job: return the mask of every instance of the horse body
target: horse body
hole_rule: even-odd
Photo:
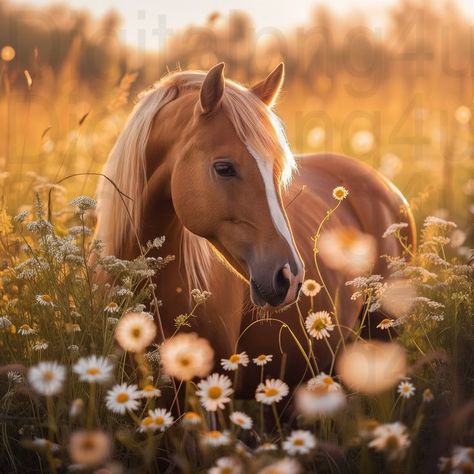
[[[161,235],[167,236],[160,253],[176,255],[176,260],[161,271],[157,279],[157,297],[162,300],[161,319],[166,337],[174,333],[176,316],[190,311],[190,292],[194,287],[209,290],[212,296],[190,321],[192,330],[209,339],[216,352],[216,359],[227,357],[237,350],[245,350],[254,357],[262,353],[274,354],[275,359],[267,371],[268,375],[279,376],[282,361],[279,349],[287,353],[285,380],[294,386],[305,375],[307,368],[300,350],[284,324],[288,326],[308,350],[299,312],[305,316],[309,308],[309,298],[304,298],[294,305],[303,277],[303,261],[306,267],[306,276],[325,284],[329,293],[337,296],[340,328],[330,340],[333,345],[353,327],[364,302],[351,300],[351,289],[345,285],[347,275],[337,272],[320,262],[320,276],[315,273],[312,237],[329,209],[335,206],[332,190],[341,185],[349,189],[349,196],[325,224],[324,228],[350,227],[374,237],[378,255],[400,255],[401,250],[393,236],[383,240],[382,234],[390,224],[404,220],[409,222],[408,234],[413,233],[413,222],[407,205],[400,193],[374,170],[350,158],[333,154],[304,155],[297,158],[298,170],[289,188],[282,185],[294,165],[281,131],[269,109],[281,85],[283,68],[276,69],[265,81],[248,90],[223,79],[222,67],[211,70],[207,75],[179,73],[163,81],[139,103],[112,152],[104,172],[133,202],[128,217],[111,186],[104,181],[99,191],[99,220],[97,236],[104,241],[108,252],[124,258],[135,258],[145,242]],[[321,368],[325,368],[329,359],[329,348],[320,340],[313,348]],[[315,310],[333,310],[329,297],[322,291],[316,298]],[[380,258],[374,263],[373,273],[388,274],[385,262]],[[256,304],[271,318],[257,323]],[[258,380],[259,371],[249,368],[249,377]]]

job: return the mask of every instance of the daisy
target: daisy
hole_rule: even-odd
[[[266,443],[262,443],[256,450],[256,452],[260,452],[275,451],[278,449],[277,445],[274,444],[274,443],[264,442]]]
[[[44,438],[40,438],[36,437],[31,441],[31,445],[32,445],[34,449],[43,451],[56,452],[60,451],[61,447],[57,444],[50,441]]]
[[[50,295],[46,294],[41,294],[43,295],[36,295],[35,299],[41,306],[54,307],[54,304]]]
[[[394,320],[392,319],[386,318],[382,320],[376,327],[383,330],[386,329],[387,329],[393,326]]]
[[[196,333],[180,333],[164,342],[160,349],[160,353],[164,371],[168,375],[181,380],[191,380],[194,376],[203,377],[208,375],[214,364],[214,352],[209,343],[206,339],[198,337]]]
[[[249,362],[249,358],[245,351],[240,353],[231,355],[228,359],[221,359],[221,364],[224,370],[230,371],[237,370],[239,365],[246,367]]]
[[[116,303],[112,301],[104,308],[104,311],[108,313],[117,313],[119,310],[119,305]]]
[[[251,418],[246,414],[242,412],[238,411],[234,411],[230,416],[230,420],[241,428],[245,430],[248,430],[252,428],[253,422]]]
[[[331,317],[327,311],[319,311],[315,313],[311,311],[306,319],[305,324],[307,331],[311,336],[319,340],[325,338],[330,337],[329,331],[333,331],[334,327]]]
[[[321,290],[322,289],[321,285],[314,280],[312,279],[308,279],[303,282],[301,289],[304,295],[311,297],[313,297],[317,295]]]
[[[307,382],[307,386],[311,389],[321,385],[326,388],[330,392],[332,392],[341,390],[341,385],[335,381],[333,377],[324,373],[326,372],[322,372]]]
[[[127,411],[133,411],[137,409],[139,405],[137,398],[139,398],[139,393],[136,385],[128,385],[125,383],[115,385],[115,386],[107,392],[106,401],[106,405],[109,410],[116,413],[123,414]]]
[[[216,460],[216,465],[209,470],[209,474],[242,474],[242,469],[240,463],[236,460],[230,457],[222,457]]]
[[[41,351],[45,350],[49,347],[49,343],[47,341],[43,340],[38,340],[33,346],[33,350],[37,351]]]
[[[115,330],[115,337],[120,346],[126,351],[131,352],[141,352],[152,343],[156,335],[156,325],[141,313],[135,312],[128,313],[120,319]]]
[[[411,398],[415,393],[415,386],[411,383],[408,381],[402,381],[398,386],[397,391],[401,397],[406,398]]]
[[[148,411],[148,415],[142,422],[140,430],[144,430],[142,428],[155,430],[164,431],[174,423],[174,419],[170,412],[162,408],[157,409]]]
[[[139,397],[142,398],[156,398],[161,396],[161,390],[157,388],[150,384],[144,386],[140,393]]]
[[[253,359],[253,362],[258,366],[263,366],[272,361],[273,355],[269,354],[270,355],[262,354]]]
[[[233,392],[231,385],[231,381],[227,376],[214,373],[198,383],[199,390],[196,391],[196,395],[199,396],[201,403],[207,411],[215,411],[218,409],[223,409],[225,404],[231,401],[229,397]]]
[[[36,330],[27,324],[22,324],[17,332],[21,335],[29,335],[36,334]]]
[[[255,397],[258,402],[269,405],[276,403],[282,400],[289,392],[289,388],[287,384],[282,381],[278,379],[267,379],[264,383],[260,383],[257,388]]]
[[[73,366],[73,372],[79,376],[79,380],[83,382],[94,383],[102,383],[108,381],[111,377],[113,368],[114,368],[107,358],[100,356],[92,355],[92,356],[80,358]]]
[[[101,464],[110,456],[112,443],[108,435],[102,431],[89,431],[82,430],[72,433],[69,444],[69,451],[73,462],[85,466],[92,466]]]
[[[301,455],[308,454],[316,445],[316,439],[313,434],[308,431],[304,430],[295,430],[291,432],[291,433],[282,444],[282,448],[291,455],[295,455],[299,454]]]
[[[328,387],[322,384],[319,384],[312,387],[301,388],[297,390],[295,398],[296,408],[302,415],[308,418],[316,418],[328,416],[331,416],[341,410],[346,405],[346,399],[342,390],[330,391]]]
[[[335,199],[339,201],[341,201],[343,200],[348,196],[349,192],[345,187],[341,186],[337,186],[337,187],[333,189],[333,193],[332,194]]]
[[[297,474],[301,473],[301,467],[299,463],[295,460],[290,458],[284,458],[280,460],[273,463],[258,471],[257,474]]]
[[[157,427],[154,422],[153,418],[151,416],[147,416],[140,421],[140,425],[138,429],[139,431],[144,433],[147,432],[152,432],[156,431]]]
[[[197,413],[192,411],[189,411],[183,414],[182,422],[184,425],[189,427],[196,426],[200,425],[202,421],[202,417]]]
[[[30,368],[28,372],[28,381],[36,392],[42,395],[49,396],[56,395],[62,390],[64,381],[66,376],[66,370],[64,366],[60,365],[56,362],[40,362],[35,366]]]
[[[434,400],[434,396],[432,392],[429,388],[426,388],[423,392],[422,397],[423,395],[423,402],[424,402],[428,403]]]
[[[374,429],[372,442],[371,440],[368,446],[377,450],[386,452],[389,460],[392,460],[402,458],[407,448],[410,444],[410,442],[405,425],[399,422],[394,422],[396,423],[383,424]]]
[[[65,323],[65,329],[68,334],[77,332],[81,332],[81,328],[79,324],[75,323]]]
[[[7,317],[2,316],[1,318],[0,316],[0,331],[5,332],[9,332],[13,334],[16,332],[16,328],[12,323]]]
[[[215,431],[209,431],[204,433],[202,439],[203,444],[213,447],[229,445],[231,441],[230,435],[228,431],[223,432],[214,430]]]

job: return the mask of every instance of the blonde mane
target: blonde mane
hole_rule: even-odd
[[[130,243],[140,239],[141,222],[147,187],[146,164],[146,146],[155,117],[162,107],[176,99],[181,94],[200,89],[205,73],[192,71],[172,73],[155,84],[153,88],[141,94],[113,148],[105,165],[103,172],[126,197],[122,196],[107,179],[101,178],[97,192],[98,208],[98,223],[95,236],[104,242],[105,254],[120,256]],[[275,158],[274,170],[279,182],[287,185],[296,166],[294,158],[291,152],[281,123],[274,113],[247,89],[232,81],[227,80],[223,98],[223,108],[233,125],[240,140],[262,157]],[[179,257],[184,265],[189,288],[209,289],[213,251],[207,241],[184,228],[181,245],[181,253]]]

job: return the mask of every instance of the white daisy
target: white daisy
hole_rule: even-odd
[[[264,442],[266,443],[262,443],[258,448],[257,446],[256,452],[261,452],[274,451],[278,450],[278,448],[276,444],[268,442]]]
[[[398,422],[386,424],[380,425],[374,429],[372,442],[370,440],[369,446],[379,451],[387,452],[386,453],[389,460],[399,459],[403,457],[407,448],[411,444],[404,424]]]
[[[296,460],[289,458],[284,458],[280,460],[273,463],[258,471],[257,474],[298,474],[302,472],[300,464]]]
[[[162,408],[151,410],[148,411],[148,416],[143,419],[140,426],[140,431],[164,431],[174,423],[174,419],[170,412]]]
[[[112,314],[116,313],[120,310],[120,306],[115,302],[111,301],[113,302],[108,303],[106,307],[104,309],[105,312]]]
[[[21,335],[29,335],[36,334],[36,330],[27,324],[22,324],[17,332]]]
[[[181,380],[191,380],[194,376],[203,377],[208,375],[214,364],[214,352],[209,343],[206,339],[198,337],[196,333],[180,333],[173,337],[166,340],[162,345],[160,349],[160,353],[164,371],[166,374]]]
[[[229,445],[231,441],[230,435],[228,431],[221,432],[221,431],[214,430],[210,431],[204,433],[201,439],[203,444],[213,447],[224,446]]]
[[[41,294],[43,295],[36,295],[35,299],[41,306],[52,307],[54,307],[54,304],[52,299],[50,295],[46,294]]]
[[[79,376],[79,380],[83,382],[94,383],[102,383],[107,381],[112,377],[113,366],[108,359],[102,356],[90,355],[92,356],[80,358],[73,366],[73,372]]]
[[[201,403],[207,411],[215,411],[218,409],[223,409],[226,403],[230,402],[229,396],[233,393],[233,389],[231,387],[231,381],[227,376],[215,373],[198,383],[199,390],[196,391],[196,395],[199,396]]]
[[[301,413],[304,416],[311,419],[320,417],[331,416],[341,410],[345,406],[346,402],[345,396],[342,389],[335,391],[330,391],[328,387],[322,384],[319,384],[312,387],[300,388],[296,393],[295,399],[297,411]]]
[[[106,405],[109,410],[116,413],[123,414],[127,411],[133,411],[137,409],[139,405],[138,399],[140,395],[136,385],[128,385],[125,383],[116,385],[107,392],[106,401]]]
[[[202,422],[202,418],[198,413],[191,411],[187,411],[189,412],[185,412],[182,418],[182,422],[184,426],[192,427],[199,426]]]
[[[81,430],[73,433],[71,435],[69,446],[69,450],[72,461],[83,466],[94,466],[103,463],[111,454],[112,443],[109,436],[102,431],[89,431]]]
[[[149,384],[145,386],[140,391],[140,398],[156,398],[161,396],[161,390],[150,384]]]
[[[406,398],[411,398],[415,393],[415,387],[411,382],[407,381],[402,381],[398,386],[397,391],[401,397]]]
[[[308,431],[304,430],[295,430],[291,432],[291,433],[282,444],[282,448],[291,455],[296,455],[298,454],[303,455],[308,453],[315,448],[316,444],[316,439],[312,433]]]
[[[386,329],[388,329],[393,326],[394,320],[392,319],[386,318],[382,320],[376,327],[383,330]]]
[[[34,448],[35,449],[43,451],[56,452],[60,451],[61,450],[61,446],[48,440],[44,438],[42,438],[34,437],[34,438],[31,442],[31,444]]]
[[[49,344],[47,341],[43,340],[39,340],[35,342],[33,346],[33,350],[37,351],[39,351],[37,352],[46,350],[49,346]]]
[[[324,386],[330,392],[338,391],[341,390],[341,385],[335,381],[332,376],[328,375],[324,372],[320,372],[317,376],[309,380],[307,384],[310,389],[314,388],[320,385]]]
[[[222,457],[217,460],[215,466],[211,467],[208,474],[242,474],[242,469],[239,461],[231,457]]]
[[[228,359],[221,359],[221,364],[224,370],[230,371],[237,370],[240,364],[245,367],[249,364],[249,358],[245,351],[240,353],[231,355]]]
[[[31,367],[28,372],[28,381],[36,392],[42,395],[49,396],[56,395],[62,390],[64,381],[66,377],[66,370],[64,366],[60,365],[56,362],[40,362],[35,366]]]
[[[131,352],[141,352],[154,341],[156,334],[156,326],[154,322],[149,320],[143,313],[134,312],[125,314],[120,320],[115,330],[115,337],[120,346],[126,351]]]
[[[308,316],[305,321],[305,325],[308,333],[313,337],[319,340],[330,337],[329,331],[332,331],[335,327],[332,321],[330,314],[326,311],[319,311],[317,312],[310,312]]]
[[[269,405],[281,401],[283,397],[287,396],[289,392],[289,388],[287,384],[282,381],[278,379],[267,379],[264,383],[260,383],[257,388],[255,397],[258,402]]]
[[[308,279],[303,282],[301,289],[304,295],[311,297],[313,297],[317,295],[321,290],[322,289],[321,285],[314,280],[312,279]]]
[[[273,355],[269,354],[268,355],[264,354],[261,354],[255,358],[253,358],[253,362],[258,366],[263,366],[272,361]]]
[[[426,388],[423,392],[422,396],[423,398],[423,402],[428,403],[434,400],[434,396],[432,392],[429,388]]]
[[[248,430],[252,428],[253,424],[253,422],[251,418],[246,414],[240,411],[234,411],[230,416],[230,420],[241,428],[245,430]]]
[[[341,201],[343,200],[348,196],[349,192],[345,187],[341,186],[337,186],[337,187],[333,189],[333,193],[332,194],[335,199],[339,201]]]

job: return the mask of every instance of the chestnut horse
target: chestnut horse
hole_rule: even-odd
[[[127,213],[121,199],[108,181],[102,180],[98,193],[98,237],[104,242],[107,254],[130,259],[140,254],[140,246],[158,236],[167,236],[162,252],[175,255],[177,259],[161,271],[157,279],[157,295],[162,300],[161,319],[166,336],[174,332],[174,317],[190,311],[190,291],[194,288],[210,290],[212,295],[191,320],[192,330],[209,339],[219,359],[244,349],[252,358],[263,353],[275,355],[265,372],[269,375],[280,376],[294,386],[305,373],[306,362],[289,329],[307,346],[299,311],[305,316],[309,308],[309,298],[297,298],[304,276],[316,279],[327,288],[315,298],[315,310],[334,311],[330,296],[338,301],[338,320],[342,329],[331,334],[330,340],[333,345],[354,326],[363,306],[363,301],[351,299],[352,289],[346,285],[347,275],[319,262],[320,275],[315,270],[312,237],[328,210],[337,204],[331,192],[340,184],[349,190],[349,195],[325,225],[323,229],[351,228],[372,236],[378,255],[401,255],[401,250],[394,236],[382,238],[383,231],[392,223],[407,221],[406,235],[410,242],[415,238],[413,220],[404,197],[390,182],[374,170],[352,158],[334,154],[316,154],[294,157],[290,150],[282,125],[271,109],[283,83],[284,68],[282,63],[263,81],[249,89],[224,78],[222,62],[206,73],[191,71],[171,73],[142,95],[115,145],[103,171],[130,200]],[[313,348],[321,368],[327,366],[330,351],[324,341],[316,341]],[[378,257],[371,272],[387,276],[386,262]],[[257,319],[259,311],[271,316],[253,325],[239,338],[240,333]],[[258,379],[257,367],[249,368],[245,374]]]

